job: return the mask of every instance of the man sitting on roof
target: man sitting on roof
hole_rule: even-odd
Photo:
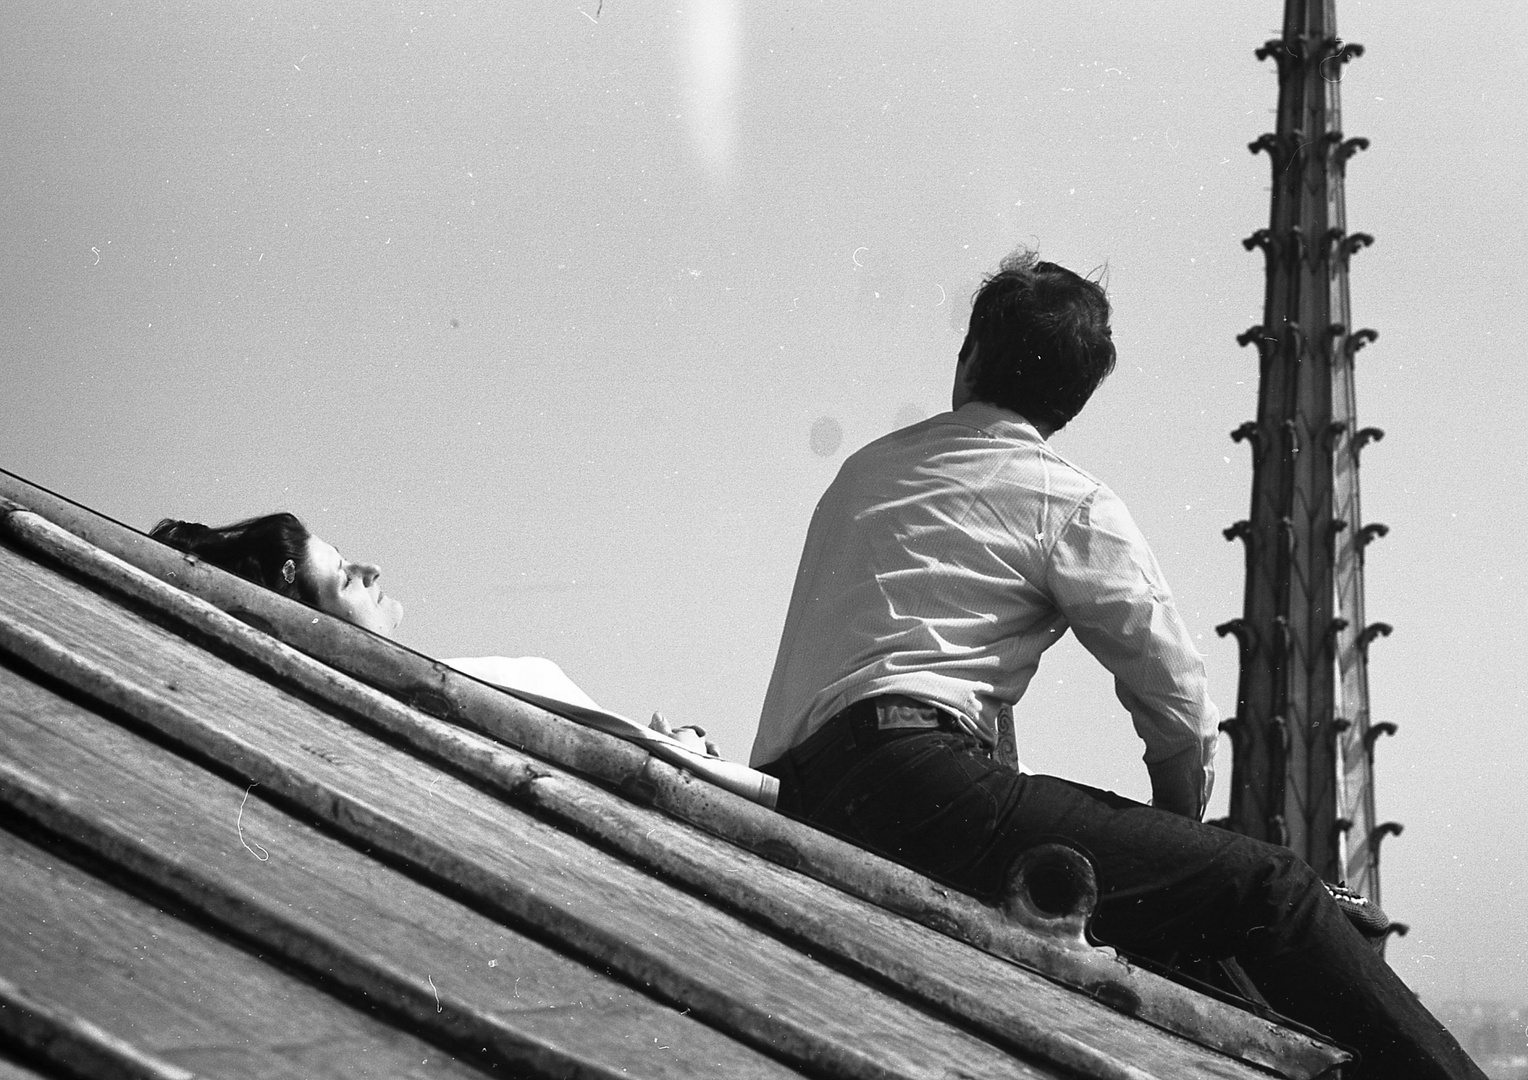
[[[1103,484],[1056,454],[1047,441],[1080,411],[1115,363],[1107,299],[1099,285],[1021,250],[979,290],[956,368],[951,411],[893,433],[852,454],[817,506],[808,534],[751,760],[781,779],[780,808],[982,896],[998,894],[1014,857],[1031,846],[1058,840],[1082,850],[1096,866],[1100,897],[1091,928],[1099,939],[1142,956],[1235,956],[1276,1009],[1362,1051],[1365,1076],[1478,1077],[1480,1072],[1352,926],[1312,870],[1290,851],[1200,823],[1211,788],[1218,715],[1207,696],[1204,669],[1149,547],[1120,500]],[[1047,649],[1069,628],[1109,672],[1145,746],[1154,806],[1019,769],[1012,712]]]

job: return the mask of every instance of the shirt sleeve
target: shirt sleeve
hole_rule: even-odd
[[[1061,530],[1051,550],[1048,568],[1050,593],[1080,642],[1115,676],[1116,692],[1145,744],[1144,759],[1149,766],[1182,755],[1191,763],[1186,782],[1198,782],[1201,812],[1213,783],[1213,760],[1220,715],[1208,697],[1204,663],[1176,609],[1155,557],[1122,502],[1102,485],[1083,501]]]

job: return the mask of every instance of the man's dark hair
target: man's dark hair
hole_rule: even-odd
[[[1079,412],[1116,363],[1109,322],[1110,306],[1102,286],[1056,264],[1039,261],[1035,252],[1022,249],[1004,259],[998,272],[987,278],[974,297],[968,333],[960,354],[964,359],[975,344],[981,345],[971,386],[975,398],[1015,410],[1034,423],[1059,430]]]

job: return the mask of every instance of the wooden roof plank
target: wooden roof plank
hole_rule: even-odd
[[[641,863],[701,888],[711,900],[727,903],[816,949],[829,951],[936,1007],[946,1009],[1012,1048],[1102,1077],[1176,1076],[1188,1058],[1207,1075],[1247,1076],[1246,1067],[1147,1027],[1120,1024],[1116,1012],[1029,972],[734,847],[502,747],[404,708],[384,695],[377,702],[358,695],[349,703],[369,710],[376,723],[480,778],[505,798],[521,800],[586,836],[595,836]],[[178,684],[182,693],[192,693],[192,684],[183,677]]]
[[[445,1045],[493,1047],[496,1057],[540,1074],[680,1078],[725,1074],[769,1080],[797,1074],[695,1021],[450,899],[255,798],[246,802],[247,791],[0,667],[0,805],[188,906],[202,918],[320,980],[335,982]]]
[[[425,709],[616,785],[630,798],[650,803],[717,836],[995,954],[1010,958],[1087,992],[1107,993],[1110,1003],[1159,1026],[1294,1077],[1311,1076],[1346,1057],[1335,1048],[1211,998],[1188,992],[1145,971],[1101,961],[1097,950],[1058,954],[1047,942],[1005,920],[991,908],[884,859],[731,795],[650,757],[636,747],[546,713],[398,645],[299,606],[149,540],[141,534],[0,469],[0,503],[9,498],[46,513],[48,521],[28,513],[0,514],[0,527],[97,578],[133,594],[156,581],[173,583],[254,625],[264,626],[327,663]],[[263,647],[267,655],[289,649],[272,639]],[[171,606],[161,595],[153,604]]]
[[[33,1070],[20,1062],[6,1058],[4,1047],[0,1045],[0,1080],[51,1080],[51,1078]],[[54,1073],[55,1077],[60,1074]]]
[[[1174,1075],[1182,1067],[1185,1054],[1214,1075],[1243,1075],[1246,1067],[1133,1025],[1122,1025],[1111,1012],[971,949],[832,892],[825,902],[821,886],[734,852],[745,864],[722,868],[703,884],[769,899],[778,911],[777,925],[794,933],[817,930],[816,942],[865,963],[899,985],[918,991],[931,1003],[948,1008],[1023,1053],[1106,1076]],[[177,701],[198,704],[199,710],[230,714],[225,667],[188,648],[175,662]],[[153,666],[159,644],[112,637],[93,645],[95,635],[79,634],[75,647],[97,650],[96,658]],[[338,761],[373,749],[372,741],[349,731],[347,745],[313,745],[290,731],[283,741]],[[86,597],[75,584],[59,581],[48,590],[47,606],[56,614],[69,611],[70,599],[111,608],[110,603]],[[268,704],[251,703],[236,712],[259,716],[262,729],[270,726]],[[289,770],[323,767],[300,757],[287,762]],[[716,852],[716,841],[701,839],[695,852]],[[650,819],[647,834],[661,826],[671,832],[675,827]],[[264,683],[248,680],[268,696],[273,692]],[[1022,998],[1025,1009],[1015,1010],[1009,1002]],[[877,940],[877,930],[899,935]],[[55,619],[55,631],[70,624]]]
[[[649,868],[680,878],[715,898],[895,983],[936,1007],[951,1009],[989,1035],[1058,1063],[1108,1074],[1121,1059],[1148,1063],[1155,1053],[1176,1061],[1182,1047],[1140,1040],[1145,1033],[1100,1017],[1048,982],[1033,983],[1053,993],[1022,991],[1029,1009],[1017,1014],[971,970],[974,957],[1000,969],[1011,993],[1014,967],[901,924],[897,936],[911,939],[901,950],[886,947],[885,923],[896,918],[833,890],[826,894],[813,882],[659,818],[623,800],[409,709],[252,630],[187,595],[150,579],[127,584],[181,619],[232,644],[262,668],[332,702],[348,718],[359,717],[437,759],[450,762],[482,779],[506,798],[522,801],[582,832],[591,832]],[[1260,1023],[1271,1047],[1253,1047],[1247,1058],[1277,1063],[1287,1076],[1312,1075],[1334,1057],[1329,1046]],[[1132,974],[1127,965],[1106,962],[1101,976],[1097,958],[1087,957],[1092,977],[1080,983],[1098,993],[1129,997],[1138,981],[1112,978],[1117,970]],[[66,534],[50,537],[50,552],[72,558],[77,552],[56,550],[83,544]],[[12,520],[29,519],[59,533],[32,514],[17,514]],[[1289,1052],[1292,1044],[1304,1050],[1304,1062]],[[118,567],[130,577],[145,577],[131,567]],[[1050,951],[1064,954],[1065,945],[1053,945]]]
[[[811,947],[826,949],[899,986],[933,1006],[946,1009],[1019,1052],[1106,1077],[1137,1078],[1178,1073],[1187,1055],[1212,1075],[1243,1076],[1245,1067],[1136,1025],[1121,1025],[1114,1011],[1070,993],[1044,979],[798,875],[631,805],[585,783],[557,804],[571,825],[598,835],[619,847],[639,850],[649,865],[657,864],[705,890],[714,901],[719,894],[785,933],[805,938]],[[560,779],[540,763],[524,763],[502,787],[511,795],[539,788],[538,808],[547,809],[556,799],[549,786]],[[181,696],[196,694],[195,668],[182,664],[177,684]],[[472,757],[513,755],[514,751],[484,745]],[[210,708],[222,692],[215,680],[202,699]],[[347,750],[298,744],[328,756],[347,756]],[[475,735],[457,731],[456,742],[482,742]],[[109,652],[123,656],[119,641]],[[412,713],[425,724],[441,723]],[[395,711],[408,712],[384,697]],[[366,742],[352,735],[351,746]],[[477,772],[492,783],[493,773]],[[560,777],[566,787],[578,782]],[[67,590],[55,595],[63,603]]]
[[[71,1076],[83,1076],[101,1080],[196,1080],[192,1073],[151,1054],[109,1032],[46,995],[27,989],[0,975],[0,1044]]]
[[[1034,1067],[795,952],[685,894],[665,889],[625,865],[549,827],[508,810],[450,775],[431,772],[383,747],[336,744],[331,732],[293,729],[275,697],[252,718],[235,704],[227,702],[218,726],[265,744],[261,761],[245,743],[239,769],[349,835],[352,843],[373,846],[419,867],[503,918],[550,935],[591,961],[611,966],[722,1028],[805,1067],[845,1076],[942,1076],[949,1066],[973,1075],[1043,1075]],[[244,919],[253,915],[248,891],[266,880],[268,864],[248,860],[220,868],[186,848],[198,809],[208,802],[143,779],[139,798],[96,797],[96,785],[129,783],[127,763],[119,752],[90,784],[81,786],[86,762],[58,743],[61,739],[82,751],[102,741],[101,731],[43,730],[14,712],[6,718],[3,797],[24,812],[127,863],[191,903],[211,904]],[[267,903],[246,931],[272,942],[273,908]],[[329,925],[301,945],[311,949],[347,928]],[[321,738],[324,754],[307,761],[300,743]],[[176,681],[187,686],[189,657],[176,657]],[[174,828],[164,830],[165,804],[179,802]],[[406,973],[400,969],[391,982],[395,996],[405,994]],[[50,621],[67,625],[74,614],[55,607]],[[138,703],[119,697],[139,719],[152,721]],[[315,713],[312,718],[339,729],[332,719]],[[387,925],[374,911],[365,921]],[[409,1006],[420,1011],[417,987]],[[222,802],[232,808],[235,786]]]
[[[46,986],[55,1003],[188,1076],[194,1073],[250,1077],[254,1080],[306,1080],[311,1077],[480,1077],[484,1074],[435,1047],[356,1010],[206,932],[177,919],[9,833],[0,830],[0,902],[8,912],[8,933],[0,936],[0,969],[23,975],[30,986]]]

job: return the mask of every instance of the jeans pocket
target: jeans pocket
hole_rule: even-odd
[[[976,862],[992,842],[997,820],[997,800],[978,782],[990,766],[972,751],[953,744],[950,735],[928,735],[903,739],[875,751],[858,765],[841,790],[843,813],[856,839],[904,863],[936,875],[952,875]]]

